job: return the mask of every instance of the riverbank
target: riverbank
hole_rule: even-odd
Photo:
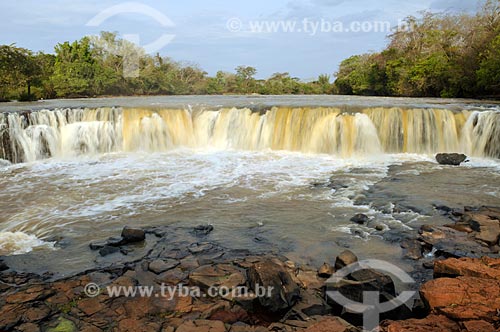
[[[143,229],[125,229],[120,236],[91,243],[88,248],[95,256],[95,268],[79,274],[56,279],[49,274],[38,275],[12,271],[5,263],[1,264],[0,281],[0,331],[206,331],[358,331],[353,325],[361,325],[360,316],[345,311],[329,298],[328,291],[336,290],[354,300],[361,300],[361,291],[378,291],[387,301],[403,293],[400,283],[386,271],[377,271],[372,267],[356,269],[341,281],[332,282],[331,275],[338,275],[358,259],[354,253],[347,251],[336,253],[324,266],[299,265],[274,252],[255,254],[247,250],[232,250],[206,240],[208,235],[218,231],[209,225],[186,230],[196,242],[176,241],[169,236],[169,227],[154,227]],[[418,233],[398,244],[405,248],[405,258],[413,262],[416,271],[411,274],[416,283],[409,289],[420,290],[420,298],[408,301],[409,310],[404,305],[382,315],[382,331],[494,331],[500,327],[500,260],[498,242],[500,235],[500,209],[483,207],[455,210],[440,207],[451,221],[447,226],[423,225]],[[115,290],[135,289],[151,287],[153,293],[126,296],[113,294]],[[258,287],[275,290],[257,297]],[[242,287],[248,289],[247,293],[234,292]],[[160,292],[166,286],[170,291]],[[139,252],[145,253],[136,259]]]

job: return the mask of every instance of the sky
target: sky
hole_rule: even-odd
[[[132,38],[142,46],[149,45],[148,50],[183,62],[197,64],[212,76],[219,70],[232,71],[240,65],[257,67],[257,78],[267,77],[276,72],[288,72],[294,77],[309,80],[321,74],[333,75],[342,60],[356,54],[382,50],[388,43],[387,35],[391,32],[377,27],[379,21],[394,27],[406,17],[424,11],[456,13],[463,12],[474,13],[480,6],[480,0],[262,0],[243,1],[227,0],[145,0],[139,1],[105,0],[15,0],[0,0],[0,44],[15,44],[35,51],[54,52],[54,45],[60,42],[77,40],[87,35],[94,35],[102,31],[113,31],[126,38]]]

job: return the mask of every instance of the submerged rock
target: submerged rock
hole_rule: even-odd
[[[194,228],[193,233],[198,236],[205,236],[213,232],[214,228],[212,225],[201,225]]]
[[[0,272],[1,272],[5,271],[9,269],[8,265],[2,260],[0,260]]]
[[[363,214],[358,214],[356,215],[349,220],[352,222],[354,222],[358,224],[363,225],[369,222],[369,217],[367,215]]]
[[[113,246],[105,245],[107,246],[105,246],[99,250],[99,254],[103,257],[116,253],[120,252],[120,248]]]
[[[464,162],[466,161],[468,157],[466,155],[462,154],[452,153],[453,154],[443,153],[441,154],[436,155],[436,159],[439,164],[444,165],[459,166]]]
[[[99,250],[103,248],[107,245],[108,245],[107,241],[96,241],[98,242],[93,242],[89,244],[90,249],[93,250]]]

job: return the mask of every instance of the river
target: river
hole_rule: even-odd
[[[230,97],[188,96],[59,100],[34,103],[4,103],[0,107],[0,255],[9,256],[18,269],[37,272],[54,271],[63,274],[90,268],[96,255],[88,249],[89,242],[117,235],[125,225],[140,226],[170,225],[188,229],[198,225],[211,224],[216,230],[207,238],[230,247],[259,251],[274,250],[299,262],[319,264],[330,259],[347,247],[363,256],[401,262],[401,249],[392,243],[397,235],[412,231],[424,223],[443,224],[449,222],[434,206],[443,205],[458,209],[466,205],[500,205],[500,107],[495,103],[467,100],[343,97],[330,96]],[[464,152],[471,161],[458,168],[438,165],[433,156],[440,152]],[[366,226],[350,222],[351,217],[362,212],[372,219]],[[61,242],[54,247],[55,238]]]

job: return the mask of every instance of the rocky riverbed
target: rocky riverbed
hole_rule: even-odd
[[[155,227],[143,229],[125,228],[120,236],[91,243],[87,249],[95,254],[95,268],[75,275],[62,277],[50,274],[38,275],[16,271],[10,268],[8,259],[0,264],[0,331],[175,331],[179,332],[266,331],[361,331],[361,316],[344,309],[330,299],[325,292],[334,289],[353,300],[362,301],[362,291],[376,291],[387,301],[402,293],[394,277],[371,268],[358,269],[333,283],[328,278],[359,260],[351,251],[339,252],[321,267],[299,265],[276,253],[253,253],[247,250],[227,249],[217,243],[206,241],[208,233],[218,231],[209,225],[186,230],[196,242],[176,241],[170,235],[170,227]],[[451,222],[444,226],[423,225],[419,232],[401,239],[405,257],[416,267],[413,276],[417,283],[413,288],[420,290],[419,295],[409,302],[409,308],[403,306],[382,315],[381,330],[390,332],[403,331],[460,331],[479,332],[500,331],[500,209],[491,207],[452,209],[442,206],[438,210]],[[152,287],[152,294],[130,296],[111,294],[113,287],[124,290],[134,286]],[[200,290],[200,294],[158,293],[161,287],[181,287]],[[274,290],[265,296],[258,296],[259,287]],[[226,290],[222,293],[208,294],[212,289]],[[243,287],[249,291],[245,293],[237,292]]]

